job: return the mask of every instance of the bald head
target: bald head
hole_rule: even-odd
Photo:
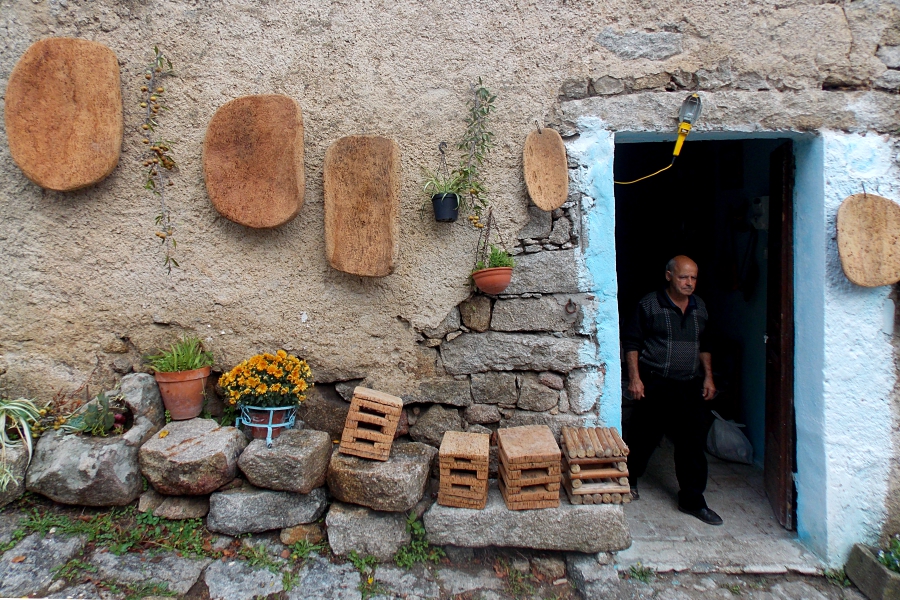
[[[679,255],[672,258],[666,265],[666,278],[669,283],[668,289],[670,296],[674,299],[677,297],[688,297],[693,294],[696,286],[698,267],[696,263],[688,257],[683,255]]]

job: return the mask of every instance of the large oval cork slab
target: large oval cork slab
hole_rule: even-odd
[[[215,209],[226,218],[239,224],[254,228],[272,228],[287,223],[297,215],[303,205],[305,184],[304,167],[303,121],[300,107],[291,97],[274,94],[241,97],[230,101],[219,108],[210,120],[203,147],[203,168],[208,194]]]
[[[559,133],[553,129],[543,128],[541,132],[533,131],[526,138],[523,153],[524,176],[529,195],[536,206],[545,211],[551,211],[561,206],[566,201],[568,194],[568,171],[565,146]]]
[[[398,145],[392,140],[375,136],[350,136],[339,139],[326,152],[324,166],[324,197],[326,252],[328,261],[333,268],[352,274],[366,276],[385,276],[393,271],[398,245],[398,221],[400,186],[400,154]]]
[[[99,43],[73,38],[48,38],[32,44],[15,66],[9,78],[5,100],[5,124],[11,156],[16,164],[31,181],[44,188],[59,191],[71,191],[97,183],[109,175],[117,165],[120,156],[123,133],[123,112],[118,61],[113,51]]]
[[[876,287],[893,284],[900,281],[900,205],[886,198],[870,194],[855,194],[845,199],[838,210],[837,219],[837,241],[842,267],[848,279],[858,285],[866,287]]]

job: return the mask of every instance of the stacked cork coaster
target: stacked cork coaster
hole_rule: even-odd
[[[631,502],[630,487],[628,481],[627,458],[629,450],[615,428],[562,427],[563,483],[571,504],[617,504]]]
[[[438,503],[445,506],[476,509],[482,509],[486,506],[488,491],[489,448],[490,435],[483,434],[448,431],[443,436],[439,452],[440,478],[439,482]]]
[[[362,387],[355,387],[339,448],[340,453],[383,461],[388,460],[395,433],[402,413],[403,403],[401,398],[385,393]]]
[[[497,431],[500,461],[498,484],[507,507],[512,510],[559,507],[560,473],[561,467],[560,463],[561,453],[550,429],[545,425],[536,425],[501,429]]]

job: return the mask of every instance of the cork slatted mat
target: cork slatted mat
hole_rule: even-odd
[[[72,191],[92,185],[104,179],[115,169],[120,157],[124,124],[119,65],[115,53],[103,44],[87,40],[70,38],[48,38],[33,43],[18,61],[10,74],[5,91],[5,129],[12,159],[28,178],[42,188],[58,191]]]
[[[389,275],[394,269],[399,245],[400,167],[400,147],[393,141],[379,136],[347,136],[336,141],[326,152],[323,170],[326,254],[328,262],[333,268],[354,275],[376,277]]]
[[[526,138],[523,151],[524,177],[529,195],[536,206],[545,211],[552,211],[566,202],[568,195],[568,181],[569,177],[565,146],[559,133],[553,129],[543,128],[542,130],[530,132]]]
[[[900,205],[886,198],[871,194],[854,194],[845,199],[838,210],[837,219],[837,239],[839,255],[844,273],[851,282],[864,287],[876,287],[893,284],[900,281]]]

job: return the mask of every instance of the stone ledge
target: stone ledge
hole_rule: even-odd
[[[507,508],[497,487],[496,481],[491,480],[487,504],[483,510],[452,508],[435,504],[423,515],[428,540],[431,544],[464,547],[516,547],[546,550],[574,551],[589,553],[617,551],[627,548],[632,544],[623,508],[618,505],[573,506],[562,494],[559,507],[535,510],[512,511]]]

